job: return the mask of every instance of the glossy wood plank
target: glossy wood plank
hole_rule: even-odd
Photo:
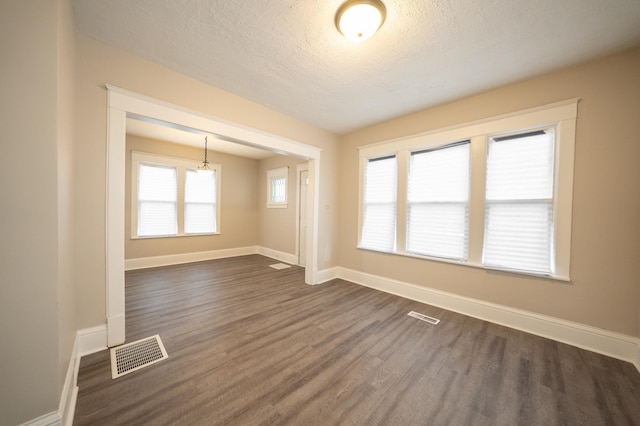
[[[112,381],[108,350],[81,359],[75,425],[162,425],[166,424],[221,425],[339,425],[640,425],[640,374],[630,364],[525,333],[338,280],[317,286],[304,285],[304,270],[297,267],[281,270],[269,268],[274,260],[256,255],[126,273],[127,342],[160,334],[170,359]],[[441,323],[435,326],[407,316],[411,309],[441,319]]]

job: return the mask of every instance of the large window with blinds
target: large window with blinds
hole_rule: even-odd
[[[396,220],[396,207],[397,199],[396,194],[397,160],[395,156],[387,156],[382,158],[376,158],[367,160],[364,190],[364,224],[362,232],[361,246],[370,249],[389,252],[394,250],[395,246]]]
[[[137,235],[141,237],[160,236],[169,236],[177,234],[177,202],[178,196],[177,169],[174,167],[156,164],[139,163],[138,168],[137,200],[138,216],[137,225]]]
[[[554,272],[554,241],[553,237],[554,223],[554,129],[536,131],[489,139],[487,159],[484,240],[483,263],[487,266],[549,274]]]
[[[220,232],[220,191],[221,165],[211,163],[212,173],[202,173],[197,170],[199,163],[195,161],[133,151],[132,155],[131,182],[131,238],[150,238],[216,234]]]
[[[409,168],[407,203],[407,251],[416,254],[460,260],[466,260],[468,240],[469,165],[469,140],[433,148],[411,152]]]
[[[186,169],[184,205],[184,230],[185,234],[211,234],[217,232],[217,219],[216,215],[217,193],[217,173],[200,173],[196,170]]]
[[[560,280],[569,280],[570,263],[571,217],[577,100],[575,99],[429,133],[359,148],[360,164],[360,190],[358,248],[385,252],[429,260],[463,264],[468,266],[549,277]]]

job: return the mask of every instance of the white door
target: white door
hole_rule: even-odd
[[[298,253],[299,253],[298,262],[300,266],[306,266],[306,251],[307,219],[307,192],[309,180],[308,179],[308,170],[303,170],[299,172],[299,195],[298,193],[299,211],[298,224],[299,230]]]

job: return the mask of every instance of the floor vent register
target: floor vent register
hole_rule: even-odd
[[[153,364],[168,358],[168,356],[159,335],[154,336],[120,346],[111,349],[111,360],[112,380]]]

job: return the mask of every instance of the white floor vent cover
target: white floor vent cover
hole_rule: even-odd
[[[410,316],[416,318],[434,325],[437,325],[440,321],[441,320],[422,314],[418,313],[414,311],[412,311],[407,314]]]
[[[268,265],[272,268],[279,270],[289,268],[292,266],[287,264],[282,263],[278,263],[276,264]]]
[[[167,354],[159,335],[151,337],[117,347],[111,349],[111,360],[112,380],[168,358]]]

